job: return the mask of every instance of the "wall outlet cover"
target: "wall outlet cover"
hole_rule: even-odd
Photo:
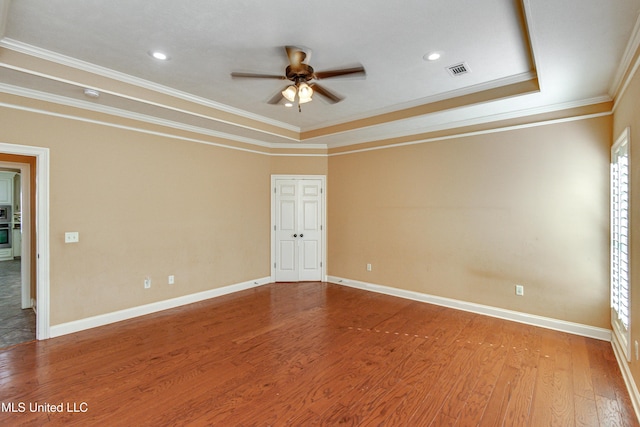
[[[79,242],[79,233],[77,232],[65,232],[65,243],[75,243]]]

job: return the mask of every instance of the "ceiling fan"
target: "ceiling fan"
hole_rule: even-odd
[[[254,73],[236,72],[231,73],[232,78],[258,78],[269,79],[290,80],[292,83],[272,97],[268,102],[270,104],[277,104],[284,99],[290,103],[290,106],[297,102],[299,111],[301,111],[300,105],[312,101],[312,95],[317,94],[323,97],[331,103],[335,103],[340,102],[343,98],[313,81],[318,80],[339,77],[348,75],[353,76],[366,74],[364,68],[360,66],[317,72],[307,63],[310,57],[310,50],[294,46],[284,46],[289,60],[289,64],[285,70],[285,75],[278,75]]]

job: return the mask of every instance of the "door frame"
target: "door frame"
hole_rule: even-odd
[[[0,153],[36,157],[36,188],[30,188],[31,193],[35,191],[36,208],[35,213],[36,243],[36,313],[36,339],[43,340],[50,337],[50,288],[49,207],[49,148],[28,146],[0,142]],[[23,246],[23,255],[25,250]]]
[[[276,197],[275,190],[276,180],[281,179],[310,180],[321,180],[322,184],[321,201],[322,201],[321,218],[321,223],[322,227],[321,234],[322,243],[321,260],[321,281],[327,282],[327,271],[326,267],[327,249],[327,238],[326,211],[327,207],[326,200],[327,189],[326,180],[326,175],[275,175],[271,174],[271,185],[270,189],[271,195],[271,217],[270,228],[271,244],[270,281],[275,283],[275,264],[277,255],[276,244]]]
[[[21,178],[20,183],[22,196],[21,205],[22,240],[21,250],[20,254],[21,258],[21,309],[33,308],[31,297],[31,222],[31,214],[30,210],[31,202],[30,195],[31,191],[30,180],[31,180],[30,167],[29,163],[23,163],[7,161],[1,161],[0,166],[4,168],[19,170]]]

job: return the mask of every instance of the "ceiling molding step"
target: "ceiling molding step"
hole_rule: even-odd
[[[637,67],[638,53],[640,46],[640,14],[639,14],[632,32],[625,49],[624,53],[613,80],[609,88],[609,93],[613,98],[617,98],[620,94],[622,87],[633,74],[630,70],[635,57],[636,59],[636,63],[634,68]]]
[[[181,123],[133,112],[75,99],[4,84],[0,83],[0,92],[23,97],[56,104],[110,115],[126,119],[134,120],[156,125],[217,137],[253,145],[271,148],[273,144],[268,143],[227,133],[215,131],[209,129],[188,125]]]
[[[271,149],[276,150],[282,149],[299,150],[327,150],[328,146],[325,144],[317,144],[297,143],[299,144],[291,143],[284,143],[282,144],[271,144]],[[298,153],[271,153],[272,156],[292,156],[303,155]],[[308,154],[308,153],[304,156],[312,156],[325,155],[327,154]]]
[[[292,125],[255,114],[204,98],[188,93],[180,91],[155,83],[113,70],[43,49],[4,37],[0,42],[0,47],[36,58],[54,63],[116,81],[124,83],[203,106],[226,113],[231,114],[294,132],[300,132],[300,128]],[[112,94],[125,97],[125,94],[114,93]],[[80,87],[86,85],[75,82]],[[45,76],[57,80],[54,76]],[[99,90],[104,90],[104,88],[95,88]],[[21,70],[27,72],[31,70]]]
[[[535,29],[535,25],[533,19],[531,0],[522,0],[521,4],[520,4],[526,40],[528,41],[529,52],[532,63],[533,70],[535,70],[540,85],[542,88],[544,79],[540,74],[540,68],[536,52],[539,52],[538,43],[534,34],[539,34]]]
[[[197,143],[256,154],[269,155],[271,153],[262,151],[249,149],[200,139],[186,137],[178,135],[129,126],[116,124],[111,122],[103,121],[76,116],[30,107],[21,106],[0,101],[0,107],[18,110],[55,117],[79,121],[85,123],[89,123],[126,130],[173,139]]]
[[[468,95],[453,97],[430,103],[395,111],[391,113],[369,117],[342,124],[301,133],[301,141],[315,138],[388,123],[410,119],[416,117],[447,110],[451,110],[516,96],[539,92],[539,85],[536,79],[511,84],[475,92]]]
[[[164,127],[211,137],[269,149],[324,150],[328,148],[326,144],[312,143],[269,143],[226,133],[157,118],[114,108],[93,104],[89,102],[76,100],[0,83],[0,92],[33,100],[41,101],[78,109],[82,111],[89,111]],[[152,132],[138,127],[121,125],[107,121],[89,119],[78,114],[58,113],[53,111],[29,107],[4,102],[0,104],[4,107],[60,117],[98,124],[138,131],[145,133],[152,133],[173,138],[186,139],[166,132]],[[210,141],[186,138],[190,141],[234,149],[238,149],[255,153],[266,154],[260,151],[243,149],[229,144],[218,143],[214,144]]]
[[[117,92],[106,90],[102,87],[87,85],[72,81],[48,75],[5,63],[0,65],[2,67],[16,71],[36,76],[53,80],[80,88],[94,89],[100,92],[143,104],[144,104],[208,120],[250,130],[252,131],[285,139],[290,141],[299,142],[299,138],[285,135],[269,130],[246,125],[236,122],[189,110],[177,108],[164,103],[154,102],[121,94]],[[26,88],[21,96],[29,96],[31,92]],[[58,97],[59,100],[66,99],[71,100],[74,98],[64,97]],[[126,111],[119,109],[115,109],[119,111]],[[63,105],[66,102],[60,101]]]
[[[499,79],[488,82],[451,91],[401,104],[397,104],[387,108],[368,111],[360,115],[355,116],[351,116],[346,120],[327,122],[317,126],[303,128],[302,133],[317,131],[330,127],[339,126],[361,120],[365,120],[373,116],[380,116],[394,113],[398,111],[403,111],[409,109],[417,108],[437,102],[444,101],[454,98],[472,95],[475,93],[533,80],[537,78],[537,74],[532,71]]]
[[[603,96],[585,100],[552,105],[548,106],[491,115],[468,119],[415,129],[407,133],[400,133],[385,135],[381,135],[376,141],[368,140],[351,141],[348,143],[331,144],[330,149],[334,149],[374,143],[383,143],[394,139],[399,140],[406,140],[430,133],[448,131],[466,128],[472,126],[479,126],[492,123],[496,124],[496,129],[500,128],[500,122],[510,121],[555,113],[570,112],[572,110],[581,109],[586,110],[579,114],[569,117],[559,117],[551,120],[576,119],[585,115],[596,114],[611,115],[614,110],[605,104],[613,102],[609,96]],[[545,118],[544,123],[550,120]],[[394,145],[390,142],[385,145]]]
[[[635,62],[632,68],[628,72],[622,86],[619,90],[614,99],[615,99],[613,110],[614,111],[616,110],[618,105],[620,101],[624,96],[625,93],[633,78],[637,73],[640,67],[640,51],[638,51],[637,57]]]
[[[386,139],[407,137],[412,135],[416,135],[428,132],[439,131],[489,123],[498,121],[515,119],[529,116],[545,114],[565,110],[578,108],[610,102],[613,100],[608,96],[601,96],[583,100],[519,110],[510,111],[502,113],[490,115],[474,117],[467,119],[446,122],[434,125],[417,128],[413,128],[410,132],[385,132],[383,127],[378,134],[380,140]],[[343,143],[336,143],[330,144],[331,148],[345,147],[355,145],[371,142],[370,138],[358,139],[354,136],[349,142]],[[317,138],[310,138],[304,142],[312,141]]]
[[[516,130],[562,123],[595,118],[612,115],[610,111],[579,116],[522,124],[469,132],[466,132],[421,139],[394,144],[380,145],[376,145],[359,148],[348,149],[343,151],[335,151],[329,150],[328,157],[350,154],[408,146],[441,141],[468,137],[487,134]],[[341,148],[348,148],[349,146]]]

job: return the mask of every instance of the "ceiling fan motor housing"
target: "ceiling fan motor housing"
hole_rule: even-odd
[[[286,67],[286,78],[294,82],[309,81],[313,79],[314,75],[314,71],[312,67],[306,64],[301,64],[293,69],[291,65]]]

